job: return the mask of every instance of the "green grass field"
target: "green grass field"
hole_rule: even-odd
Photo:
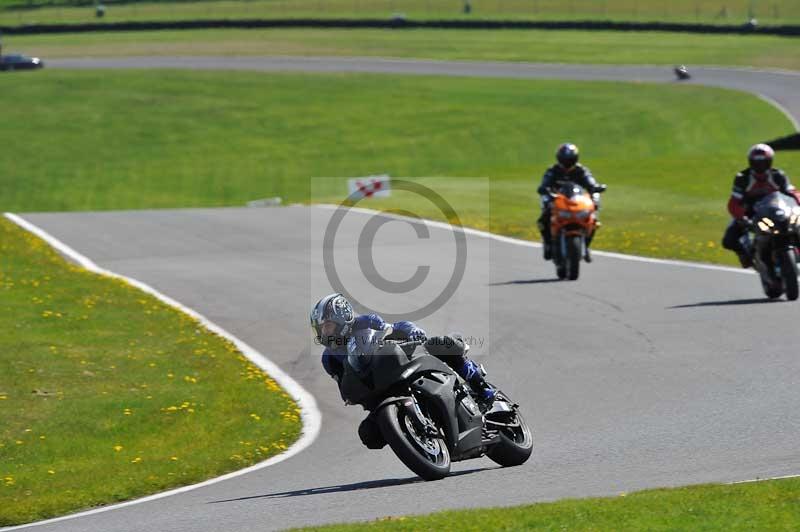
[[[481,531],[487,530],[608,531],[712,531],[796,530],[800,521],[800,479],[781,480],[746,484],[692,486],[683,488],[650,490],[606,498],[579,499],[505,508],[442,512],[418,517],[390,517],[367,523],[303,529],[335,532],[375,530],[398,531],[446,530]]]
[[[144,20],[283,18],[368,18],[385,19],[399,12],[412,19],[452,19],[475,20],[487,19],[538,20],[599,20],[697,22],[739,25],[754,16],[763,24],[790,24],[800,22],[800,5],[794,0],[675,0],[668,2],[653,0],[470,0],[471,13],[464,14],[464,0],[295,0],[207,1],[147,2],[110,0],[103,3],[109,6],[103,21]],[[43,22],[87,22],[95,20],[92,0],[0,0],[0,5],[6,8],[0,24],[17,24]]]
[[[790,124],[780,112],[749,94],[692,86],[349,75],[267,75],[252,73],[160,72],[85,72],[45,71],[6,79],[4,94],[17,105],[8,108],[0,132],[0,144],[16,148],[0,152],[0,186],[5,192],[1,209],[14,211],[157,208],[238,205],[260,197],[281,196],[287,201],[310,201],[309,179],[321,176],[343,177],[385,172],[397,177],[474,176],[491,178],[491,219],[470,219],[472,225],[531,240],[538,237],[533,221],[539,210],[535,189],[558,144],[568,139],[583,147],[583,160],[608,187],[603,214],[605,226],[595,242],[598,248],[655,256],[733,263],[717,244],[728,218],[725,207],[734,173],[743,166],[744,153],[752,143],[789,133]],[[447,200],[468,211],[471,191],[467,183],[455,182]],[[777,162],[792,174],[800,170],[800,157],[781,154]]]
[[[67,263],[45,243],[0,216],[0,356],[0,526],[17,524],[135,497],[199,481],[253,464],[285,450],[298,436],[301,428],[297,406],[273,381],[243,357],[231,343],[206,331],[195,321],[121,281],[103,278]]]
[[[6,51],[15,50],[47,59],[66,57],[97,57],[143,55],[242,55],[367,56],[440,59],[522,61],[596,64],[730,65],[781,68],[800,70],[800,39],[765,36],[710,35],[634,32],[412,30],[327,30],[277,29],[273,30],[218,30],[19,36],[6,37]]]
[[[717,245],[727,219],[725,206],[733,176],[750,144],[788,133],[791,125],[779,111],[748,94],[694,86],[382,76],[141,71],[43,71],[2,77],[6,105],[0,128],[0,153],[0,211],[54,211],[243,205],[247,200],[278,195],[287,201],[340,200],[346,177],[383,172],[428,182],[425,176],[451,177],[444,194],[468,225],[529,239],[538,238],[533,222],[539,211],[535,188],[558,143],[571,139],[583,148],[583,159],[608,186],[596,247],[645,255],[734,263]],[[214,335],[196,334],[197,324],[123,284],[95,277],[66,264],[41,243],[2,220],[0,224],[0,330],[23,332],[0,337],[0,374],[14,376],[0,385],[0,524],[12,524],[186,484],[252,463],[286,447],[299,433],[297,410],[279,391],[273,404],[263,399],[273,384]],[[482,192],[467,176],[489,177],[491,218],[479,217],[471,209]],[[800,172],[800,156],[780,154],[778,162],[792,174]],[[329,175],[328,188],[309,190],[310,178]],[[373,205],[388,209],[406,206],[403,197]]]

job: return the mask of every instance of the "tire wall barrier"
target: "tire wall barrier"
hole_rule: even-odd
[[[533,21],[411,20],[403,18],[389,19],[264,19],[242,20],[203,20],[68,24],[40,24],[0,27],[0,32],[11,35],[129,31],[215,29],[304,28],[337,28],[416,29],[420,28],[441,29],[494,29],[584,30],[605,31],[644,31],[724,34],[800,36],[800,25],[777,26],[692,24],[652,22],[574,21]]]

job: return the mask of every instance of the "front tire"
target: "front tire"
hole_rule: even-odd
[[[773,280],[769,274],[759,269],[759,275],[763,290],[766,296],[771,299],[775,299],[779,297],[783,294],[783,285],[781,280]]]
[[[380,410],[377,416],[377,422],[386,441],[401,461],[411,470],[425,480],[440,480],[449,474],[451,465],[450,455],[446,444],[443,438],[435,438],[419,435],[410,420],[396,403],[391,403]]]
[[[527,423],[518,411],[514,413],[519,427],[512,429],[500,429],[499,434],[501,441],[493,446],[487,453],[487,456],[496,463],[504,467],[509,467],[521,465],[528,460],[532,453],[533,449],[533,439],[531,430]]]
[[[781,273],[786,295],[788,300],[797,300],[799,295],[798,284],[798,271],[794,249],[790,248],[780,255],[780,265]]]
[[[563,280],[567,278],[567,268],[566,259],[562,254],[562,243],[563,235],[559,234],[554,240],[553,246],[553,260],[556,270],[556,274],[559,280]]]
[[[580,265],[583,253],[583,239],[580,235],[570,236],[567,242],[567,272],[569,280],[578,280]]]

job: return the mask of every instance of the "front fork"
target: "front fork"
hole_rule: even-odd
[[[566,261],[567,255],[567,237],[572,235],[568,235],[566,231],[561,231],[558,236],[558,242],[560,253],[560,260],[562,263]],[[581,237],[581,257],[586,256],[587,246],[588,248],[587,240],[587,236],[582,233],[577,234]]]

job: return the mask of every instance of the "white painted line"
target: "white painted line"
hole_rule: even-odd
[[[774,480],[779,480],[793,478],[799,478],[800,474],[795,474],[791,475],[787,475],[774,477],[760,478],[739,481],[729,482],[728,484],[734,485],[735,484],[750,483],[767,481]]]
[[[83,517],[171,496],[193,490],[246,474],[281,462],[299,453],[311,445],[319,433],[321,425],[321,414],[312,395],[276,365],[255,349],[212,322],[202,315],[140,281],[101,268],[90,259],[84,256],[35,225],[11,213],[5,213],[5,217],[29,232],[41,238],[60,252],[79,264],[87,270],[104,276],[123,280],[197,320],[208,330],[230,341],[251,361],[267,373],[290,394],[300,407],[303,427],[301,436],[287,451],[250,467],[195,484],[159,493],[130,501],[51,519],[10,527],[0,528],[3,532]]]
[[[541,248],[540,243],[505,236],[466,227],[457,228],[448,223],[419,218],[410,217],[361,207],[345,207],[349,210],[358,213],[370,215],[379,215],[413,223],[424,222],[427,226],[453,231],[461,231],[468,234],[520,246],[535,248]],[[726,272],[744,274],[756,274],[753,270],[686,261],[667,259],[661,259],[603,251],[592,250],[592,255],[601,256],[623,260],[656,264]],[[334,210],[340,208],[340,205],[330,204],[316,204],[315,207]]]
[[[795,131],[800,131],[800,124],[794,116],[781,104],[775,100],[770,97],[760,93],[754,93],[757,97],[776,108],[780,111],[788,118],[792,125]]]

